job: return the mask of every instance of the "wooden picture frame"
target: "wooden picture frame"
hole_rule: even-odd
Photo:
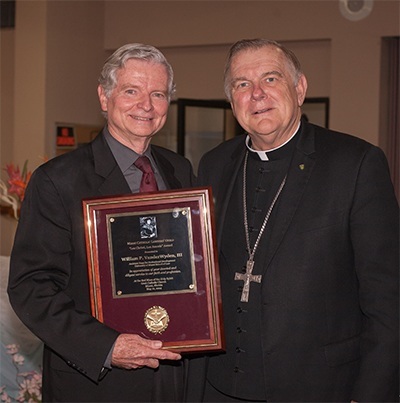
[[[219,274],[213,215],[211,188],[188,189],[136,194],[83,200],[83,206],[92,314],[100,321],[122,333],[135,333],[147,338],[163,340],[163,348],[181,352],[202,352],[224,350],[224,340]]]

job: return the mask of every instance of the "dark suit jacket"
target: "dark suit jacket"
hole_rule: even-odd
[[[23,205],[11,258],[11,267],[8,293],[13,307],[21,319],[45,344],[43,375],[43,391],[44,401],[106,401],[110,402],[135,401],[180,401],[178,394],[182,381],[180,363],[162,365],[158,371],[147,368],[129,371],[114,368],[99,382],[99,377],[104,363],[118,333],[97,321],[90,314],[90,308],[82,208],[82,198],[129,194],[130,189],[102,134],[90,144],[52,160],[37,169],[31,178]],[[168,150],[152,145],[152,153],[169,189],[191,187],[193,182],[192,167],[188,160]]]
[[[261,327],[262,351],[267,400],[291,402],[308,401],[398,401],[398,282],[399,260],[399,210],[390,179],[386,160],[381,150],[360,139],[331,131],[303,122],[298,142],[276,213],[274,228],[266,254],[262,284]],[[199,166],[198,185],[211,185],[215,199],[218,239],[220,243],[228,203],[245,154],[245,136],[240,136],[219,146],[204,156]],[[201,389],[195,394],[205,372],[204,359],[193,360],[189,368],[188,401],[201,400]],[[220,374],[225,379],[229,382],[229,374]],[[236,301],[222,301],[226,304]]]

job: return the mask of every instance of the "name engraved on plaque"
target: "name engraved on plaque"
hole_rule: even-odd
[[[143,213],[124,213],[107,215],[107,226],[111,268],[113,293],[114,298],[141,296],[148,294],[159,294],[196,292],[196,285],[193,246],[191,226],[190,208],[153,211],[149,214]]]

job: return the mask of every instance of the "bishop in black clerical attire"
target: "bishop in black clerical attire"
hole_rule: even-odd
[[[306,94],[307,82],[296,56],[289,50],[274,41],[256,39],[238,41],[230,50],[225,71],[225,89],[234,114],[245,133],[221,144],[202,158],[198,172],[199,185],[212,185],[215,202],[226,346],[224,353],[189,360],[186,400],[213,402],[344,402],[357,401],[392,402],[398,399],[398,335],[399,211],[385,156],[379,148],[358,138],[314,125],[301,118],[301,107]]]

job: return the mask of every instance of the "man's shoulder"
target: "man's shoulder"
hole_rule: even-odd
[[[245,141],[246,135],[242,135],[236,136],[233,138],[225,141],[221,143],[209,151],[204,154],[204,159],[211,159],[230,158],[238,152],[242,150],[245,145]]]
[[[41,166],[44,170],[49,171],[64,169],[66,165],[67,166],[76,166],[77,168],[86,162],[93,159],[93,154],[90,142],[76,149],[66,152],[51,159]]]
[[[189,160],[185,157],[181,155],[176,152],[158,145],[151,145],[152,152],[158,157],[160,158],[160,157],[164,158],[169,161],[169,162],[174,164],[177,163],[184,164],[188,164]]]
[[[86,178],[94,173],[94,164],[93,151],[90,142],[76,149],[54,157],[38,167],[33,174],[32,179],[40,182],[49,180],[54,184],[59,184],[60,186],[64,186],[68,183],[75,184],[82,182]]]
[[[314,124],[309,123],[305,126],[309,131],[312,130],[316,136],[316,140],[322,142],[327,142],[333,144],[351,146],[351,145],[359,147],[369,148],[373,145],[367,141],[355,135],[348,133],[319,126]]]
[[[329,156],[340,159],[355,160],[363,157],[367,153],[371,152],[379,154],[381,153],[381,149],[369,142],[355,135],[340,131],[326,128],[312,124],[307,123],[299,144],[303,144],[311,139],[315,146],[315,151],[320,154],[326,157]]]
[[[370,165],[380,166],[386,169],[387,163],[387,159],[383,150],[379,147],[361,138],[351,134],[321,127],[311,124],[307,124],[305,131],[300,139],[297,147],[303,152],[307,154],[315,153],[313,158],[316,158],[319,162],[320,166],[329,166],[333,169],[349,172],[356,172],[367,160]]]

